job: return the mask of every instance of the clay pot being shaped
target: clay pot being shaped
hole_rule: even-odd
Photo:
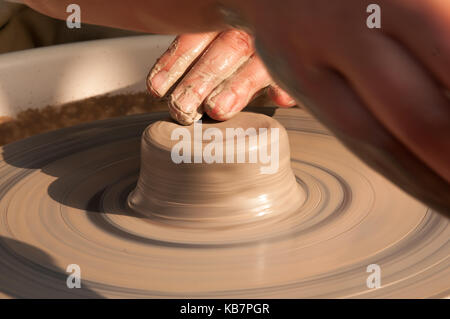
[[[143,134],[141,142],[141,166],[139,179],[136,187],[128,198],[128,205],[132,210],[148,217],[180,226],[197,227],[227,227],[252,222],[295,212],[305,201],[305,193],[297,181],[291,169],[289,143],[287,133],[283,126],[269,116],[247,112],[242,112],[226,122],[198,121],[190,126],[182,126],[170,120],[156,122],[147,127]]]

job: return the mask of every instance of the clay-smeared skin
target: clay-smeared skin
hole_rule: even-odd
[[[432,212],[359,161],[302,110],[277,110],[274,117],[288,130],[292,169],[305,195],[304,205],[296,212],[225,228],[211,227],[198,228],[182,221],[178,225],[136,215],[126,208],[126,198],[133,189],[138,178],[140,163],[140,136],[150,123],[168,117],[167,113],[141,115],[97,122],[36,136],[1,148],[0,171],[0,296],[11,297],[294,297],[443,297],[450,295],[450,227],[448,219]],[[82,289],[66,288],[66,266],[77,263],[82,269]],[[381,289],[368,289],[366,267],[373,263],[381,265]]]
[[[194,151],[192,146],[191,163],[175,164],[171,158],[171,150],[180,140],[171,140],[172,132],[179,127],[190,131],[191,145],[194,145],[194,126],[184,127],[170,120],[158,121],[149,126],[143,134],[141,150],[141,167],[140,178],[136,189],[129,198],[130,207],[144,215],[161,218],[166,222],[182,225],[189,223],[192,228],[217,227],[221,228],[240,225],[282,214],[290,214],[298,210],[306,197],[298,185],[290,167],[290,155],[288,138],[285,129],[276,121],[266,115],[250,113],[242,113],[227,122],[202,123],[203,133],[209,128],[218,128],[222,133],[224,147],[228,141],[233,143],[236,150],[237,144],[227,138],[226,128],[258,129],[266,127],[268,145],[257,145],[266,148],[270,156],[271,148],[276,146],[270,144],[270,132],[275,127],[279,132],[279,167],[275,174],[261,174],[260,167],[267,167],[271,163],[261,163],[258,153],[257,163],[249,163],[249,142],[246,137],[245,154],[246,163],[226,163],[226,152],[223,153],[223,163],[194,163]],[[205,140],[203,148],[212,141]]]

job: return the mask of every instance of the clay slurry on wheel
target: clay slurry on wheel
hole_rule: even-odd
[[[220,215],[196,224],[202,213],[202,209],[176,221],[137,213],[127,207],[127,198],[138,182],[141,163],[141,136],[149,124],[168,118],[166,112],[132,116],[89,123],[36,136],[4,146],[0,153],[0,297],[173,297],[254,297],[294,297],[444,297],[449,295],[450,279],[450,227],[447,219],[435,213],[402,191],[365,165],[350,153],[313,119],[300,109],[278,109],[273,117],[286,128],[290,151],[290,164],[296,184],[304,198],[299,208],[264,218],[250,214]],[[68,289],[66,285],[66,267],[76,263],[81,269],[81,289]],[[369,264],[378,264],[381,270],[381,287],[372,289],[366,285],[368,274],[366,270]],[[242,201],[241,192],[236,192],[224,206]],[[164,178],[165,170],[151,172],[159,178]],[[183,194],[175,194],[170,198],[178,203]],[[221,219],[229,227],[219,227]],[[249,222],[234,223],[243,219]],[[185,182],[182,177],[175,182]]]

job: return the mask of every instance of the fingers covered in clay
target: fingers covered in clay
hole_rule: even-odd
[[[203,102],[212,91],[216,87],[236,71],[242,64],[246,62],[253,52],[252,39],[247,33],[236,30],[230,30],[220,34],[181,81],[170,96],[169,108],[171,108],[171,114],[176,114],[176,120],[183,124],[188,125],[201,117],[202,110],[201,109]]]
[[[158,60],[152,68],[147,79],[147,86],[149,91],[154,95],[158,97],[164,96],[170,88],[186,71],[189,67],[203,52],[206,48],[217,35],[216,31],[207,33],[195,34],[186,34],[178,36],[163,55]]]
[[[213,119],[222,121],[230,118],[243,109],[257,92],[271,84],[272,81],[261,60],[254,54],[243,66],[216,88],[211,93],[205,101],[204,108],[207,114]]]
[[[255,55],[251,36],[243,31],[232,29],[219,34],[214,32],[198,34],[188,34],[179,36],[153,67],[149,74],[147,81],[148,91],[159,98],[166,95],[172,87],[176,85],[169,97],[169,111],[172,117],[180,123],[188,125],[201,117],[205,108],[207,113],[216,120],[227,120],[244,108],[251,100],[257,92],[269,86],[271,96],[276,104],[283,106],[292,106],[297,103],[284,91],[275,84],[259,57]]]

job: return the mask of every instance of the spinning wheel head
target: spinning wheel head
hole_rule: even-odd
[[[171,134],[157,134],[180,126],[166,121],[167,113],[154,113],[95,122],[39,135],[0,148],[0,296],[72,298],[77,297],[201,297],[255,298],[358,297],[447,297],[450,285],[450,225],[446,218],[435,213],[390,183],[351,154],[312,118],[299,109],[279,109],[271,119],[261,115],[243,114],[231,123],[203,123],[203,132],[214,126],[279,128],[279,165],[276,174],[261,174],[259,163],[175,163],[170,160],[171,148],[182,139],[170,140]],[[67,289],[66,266],[79,264],[82,275],[82,289]],[[377,264],[381,270],[381,287],[373,290],[367,284],[367,266]],[[212,140],[202,140],[203,152]],[[265,209],[261,202],[266,201],[273,206]],[[268,132],[269,154],[273,146]],[[196,161],[193,148],[189,158]],[[178,205],[196,209],[180,210]],[[251,148],[241,148],[246,156]],[[268,215],[256,216],[266,209]],[[270,196],[280,196],[275,203]],[[238,182],[235,175],[243,176]],[[193,144],[194,132],[190,131]]]

